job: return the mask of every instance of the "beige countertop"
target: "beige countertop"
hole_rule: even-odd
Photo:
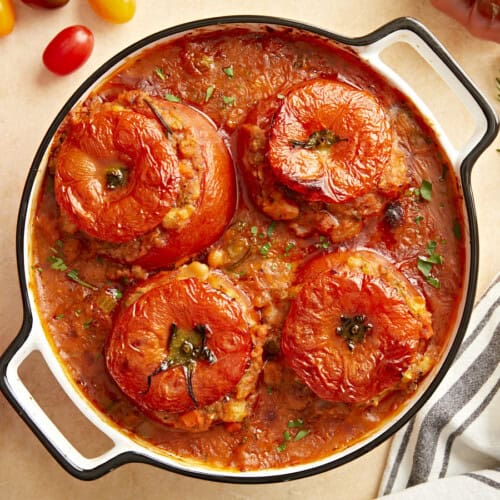
[[[0,352],[4,351],[18,331],[22,320],[22,305],[17,279],[15,248],[15,230],[17,213],[25,178],[39,142],[59,109],[80,83],[94,70],[115,53],[138,39],[164,28],[199,18],[233,14],[258,14],[280,16],[316,25],[347,36],[363,35],[394,18],[407,15],[417,18],[432,30],[500,112],[494,78],[500,75],[500,45],[474,39],[460,26],[432,8],[428,0],[310,0],[306,2],[295,0],[191,1],[138,0],[137,14],[129,24],[116,26],[99,19],[83,0],[73,0],[63,9],[52,11],[33,10],[15,0],[17,11],[16,28],[12,34],[0,40],[0,198],[0,224],[2,228],[0,243],[0,274],[2,281],[0,300]],[[316,477],[280,484],[251,486],[218,484],[184,477],[144,465],[134,464],[126,465],[96,481],[85,483],[71,477],[56,463],[4,399],[0,395],[0,497],[6,499],[74,499],[191,498],[260,499],[309,498],[366,499],[375,497],[388,449],[387,443],[349,464]],[[500,212],[500,154],[494,150],[500,146],[499,138],[474,166],[472,179],[478,217],[481,249],[478,294],[482,293],[500,268],[498,255]],[[54,383],[43,364],[35,358],[20,369],[23,379],[48,413],[77,446],[89,454],[105,449],[105,444]],[[462,140],[471,129],[467,116],[442,83],[429,74],[426,65],[401,48],[401,52],[388,53],[386,59],[406,76],[431,106],[453,140]],[[59,30],[73,24],[85,24],[95,33],[95,49],[89,61],[75,73],[65,77],[54,76],[45,70],[40,60],[45,46]]]

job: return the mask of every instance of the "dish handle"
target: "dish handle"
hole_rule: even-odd
[[[497,134],[499,125],[495,111],[487,99],[470,79],[441,43],[434,36],[430,31],[419,22],[411,18],[401,18],[388,23],[366,37],[363,37],[365,44],[368,39],[369,44],[362,49],[362,55],[376,65],[377,69],[400,87],[427,116],[431,117],[441,139],[447,141],[447,148],[451,154],[453,162],[456,168],[461,170],[462,175],[468,178],[472,167],[479,156],[491,143]],[[452,91],[465,106],[475,121],[474,131],[469,139],[458,150],[449,143],[438,122],[427,107],[399,74],[383,62],[379,57],[383,50],[399,42],[406,43],[413,47],[449,87]]]
[[[122,446],[115,442],[112,448],[99,456],[92,458],[87,458],[80,453],[61,432],[36,401],[19,376],[19,368],[29,355],[35,351],[41,352],[37,346],[33,335],[28,333],[23,339],[19,335],[12,343],[0,359],[0,389],[20,416],[24,420],[54,457],[68,472],[79,479],[88,480],[95,479],[107,473],[118,466],[131,461],[128,453],[124,452]]]

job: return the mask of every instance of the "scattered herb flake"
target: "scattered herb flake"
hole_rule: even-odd
[[[32,266],[32,269],[35,271],[39,274],[41,274],[43,272],[43,268],[39,266]]]
[[[208,87],[207,88],[205,96],[205,102],[208,102],[212,96],[215,88],[214,85],[211,85]]]
[[[427,201],[431,201],[432,197],[432,183],[429,181],[424,179],[421,184],[419,192],[420,192],[420,196],[425,200]]]
[[[64,318],[65,315],[63,314],[58,314],[55,318],[56,320],[60,320],[60,319]]]
[[[123,294],[121,290],[114,288],[110,288],[108,291],[110,295],[111,295],[113,299],[118,300],[122,298]]]
[[[283,433],[283,441],[286,442],[290,441],[291,437],[290,432],[287,430],[286,429]]]
[[[284,254],[286,256],[288,256],[291,250],[296,246],[295,242],[288,242],[287,246],[285,247]]]
[[[258,231],[258,230],[257,226],[252,226],[250,229],[252,235],[257,235]]]
[[[428,276],[427,278],[426,276],[426,281],[432,286],[437,289],[440,289],[441,285],[439,279],[436,279],[438,278],[432,276]]]
[[[302,429],[298,431],[298,432],[295,436],[294,441],[296,442],[306,437],[310,432],[309,430]]]
[[[271,395],[273,392],[273,388],[270,386],[266,386],[266,391],[268,395]]]
[[[270,242],[266,242],[260,247],[259,251],[262,256],[267,256],[272,245]]]
[[[67,267],[62,258],[55,255],[50,255],[49,260],[51,263],[51,268],[55,270],[62,271],[66,271]]]
[[[63,244],[62,240],[58,239],[57,241],[56,239],[56,245],[60,248],[64,247],[63,246]]]
[[[276,224],[276,223],[274,220],[269,226],[267,232],[267,236],[270,237],[271,237],[274,232]]]
[[[455,220],[453,224],[453,226],[452,230],[454,235],[457,240],[461,240],[462,238],[462,232],[460,224],[458,220]]]
[[[420,216],[416,216],[414,220],[417,225],[420,225],[421,221],[425,218],[423,216],[419,215]]]
[[[428,251],[429,255],[433,255],[435,252],[437,246],[437,242],[434,240],[430,240],[427,245],[427,253]]]
[[[295,420],[289,420],[287,425],[288,425],[289,428],[299,428],[303,426],[304,425],[304,421],[300,418],[299,418]]]
[[[79,317],[81,313],[81,311],[82,310],[78,309],[76,310],[75,311],[75,316]]]
[[[285,442],[281,443],[281,444],[277,446],[277,451],[281,453],[282,452],[286,449],[286,443]]]
[[[319,249],[327,249],[329,248],[331,243],[329,239],[324,236],[320,236],[319,240],[314,246]]]
[[[286,96],[280,93],[278,95],[277,93],[277,98],[280,99],[285,99]]]
[[[166,77],[162,69],[163,68],[157,67],[154,70],[154,71],[159,78],[163,81],[165,81]]]
[[[72,270],[66,274],[67,277],[78,284],[82,286],[90,289],[94,291],[98,291],[98,288],[93,285],[86,282],[79,278],[77,270],[74,269]]]
[[[234,72],[233,67],[231,64],[229,67],[223,68],[223,71],[231,80],[234,76]]]
[[[234,96],[222,96],[223,101],[225,105],[229,106],[233,105],[234,106],[236,100]]]
[[[173,94],[167,93],[166,93],[164,97],[167,101],[174,102],[180,102],[181,100],[181,98]]]
[[[90,320],[86,320],[83,324],[83,327],[86,329],[88,329],[91,325],[93,321],[92,319],[88,319]]]

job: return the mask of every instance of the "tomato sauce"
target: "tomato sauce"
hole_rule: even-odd
[[[462,292],[464,268],[463,218],[456,178],[430,127],[407,99],[346,48],[317,37],[290,31],[228,29],[207,33],[193,33],[143,51],[117,70],[64,122],[55,139],[35,217],[32,260],[36,299],[48,336],[75,385],[94,406],[130,436],[154,445],[162,452],[222,469],[257,470],[309,462],[342,450],[370,434],[399,411],[446,348]],[[180,152],[163,183],[175,182],[185,201],[168,214],[178,236],[172,238],[164,218],[163,228],[148,228],[143,236],[106,236],[106,225],[121,224],[108,218],[89,235],[69,207],[77,196],[93,197],[92,189],[61,195],[61,157],[74,154],[67,144],[83,144],[74,131],[97,116],[92,108],[108,110],[120,121],[139,109],[146,130],[139,140],[160,142],[168,138]],[[183,391],[183,405],[166,405],[173,413],[155,406],[152,393],[167,376],[169,362],[182,381],[183,354],[158,367],[158,349],[145,346],[144,366],[137,365],[143,385],[128,392],[127,370],[138,358],[110,360],[111,355],[124,356],[114,335],[126,335],[127,325],[139,322],[131,308],[146,309],[169,299],[173,289],[180,298],[179,284],[198,281],[204,285],[201,298],[194,297],[188,310],[209,310],[211,301],[240,308],[228,322],[237,323],[241,357],[233,384],[207,395],[205,404],[198,408],[191,392]],[[349,126],[336,136],[327,125],[281,140],[304,117],[299,113],[307,92],[338,93],[341,84],[342,99],[370,98],[372,112],[380,115],[380,140],[363,149],[363,178],[350,178]],[[308,309],[317,303],[312,294],[335,288],[335,273],[348,273],[339,282],[355,288],[361,275],[365,281],[358,292],[378,286],[366,310],[358,311],[352,289],[337,334],[347,325],[371,340],[364,345],[378,365],[364,367],[357,344],[363,337],[335,338],[335,347],[321,348],[308,365],[301,365],[301,349],[311,340],[300,336],[318,322],[307,317]],[[306,170],[295,177],[294,164],[281,168],[288,147],[294,156],[328,164],[328,153],[346,151],[342,192],[319,191]],[[338,397],[337,373],[316,383],[306,375],[326,350],[344,349],[343,358],[354,378],[363,373],[360,392]],[[411,360],[396,372],[387,366],[393,349],[378,332],[377,313],[382,314],[383,293],[397,306],[410,309],[381,322],[397,336],[409,331],[405,354]],[[126,151],[106,158],[108,196],[118,196],[116,186],[139,159]],[[172,118],[184,103],[204,113],[198,118],[172,119],[166,127],[156,114]],[[107,150],[122,148],[122,135],[107,132]],[[212,362],[217,348],[208,336],[202,363]],[[328,255],[350,255],[357,263],[346,270],[343,259]],[[161,315],[177,328],[174,307]],[[222,165],[220,176],[202,173],[213,164]],[[218,134],[198,135],[210,122],[215,124]],[[198,145],[218,143],[205,157]],[[276,145],[277,154],[268,154],[270,136]],[[227,333],[219,357],[223,356],[231,335]],[[229,169],[231,157],[236,171],[235,183]],[[374,139],[371,131],[360,138],[360,142]],[[169,156],[169,150],[157,149],[155,154]],[[364,112],[363,101],[352,119]],[[209,377],[225,377],[215,369]],[[286,106],[298,115],[284,115]],[[312,274],[329,272],[314,281]],[[281,345],[284,324],[288,337]]]

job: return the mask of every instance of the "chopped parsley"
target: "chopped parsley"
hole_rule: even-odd
[[[167,93],[166,93],[164,97],[167,101],[174,102],[180,102],[181,100],[181,98],[173,94]]]
[[[327,249],[330,247],[331,243],[329,239],[322,235],[323,236],[320,236],[319,240],[314,246],[319,249]]]
[[[274,220],[269,226],[267,230],[267,236],[270,237],[271,237],[274,232],[276,224],[276,223]]]
[[[278,95],[277,93],[277,98],[280,99],[285,99],[286,96],[280,93]]]
[[[83,327],[86,329],[90,328],[91,325],[93,321],[92,319],[88,319],[90,320],[86,320],[83,324]]]
[[[417,263],[417,268],[422,274],[425,278],[428,283],[435,288],[439,289],[441,285],[439,279],[433,276],[432,272],[435,265],[441,265],[443,262],[443,257],[435,253],[437,242],[433,240],[428,242],[427,249],[428,256],[418,256]]]
[[[63,314],[58,314],[55,318],[56,320],[60,320],[60,319],[64,318],[65,315],[62,313]]]
[[[159,80],[165,81],[166,77],[162,69],[163,68],[157,67],[154,70],[155,74],[161,79]]]
[[[299,418],[295,420],[289,420],[287,426],[288,424],[288,428],[298,428],[303,427],[304,423],[304,421],[300,418]]]
[[[63,244],[62,240],[58,239],[57,241],[56,239],[56,245],[60,248],[64,247],[63,246]]]
[[[74,269],[72,270],[66,274],[67,277],[78,284],[82,286],[90,289],[94,291],[98,291],[98,288],[93,285],[86,282],[79,278],[77,270]]]
[[[425,218],[423,216],[419,215],[420,216],[416,216],[414,220],[417,225],[420,225],[421,221]]]
[[[222,96],[222,99],[225,105],[230,106],[234,106],[236,100],[234,96]]]
[[[287,443],[288,442],[290,441],[291,437],[289,431],[284,431],[283,434],[283,440],[281,444],[277,447],[278,452],[282,452],[286,449]]]
[[[427,201],[431,201],[432,197],[432,183],[429,181],[424,179],[419,190],[421,198]]]
[[[294,441],[296,442],[306,437],[310,432],[309,430],[302,429],[298,431],[298,432],[295,436]]]
[[[286,256],[288,256],[291,250],[296,246],[295,242],[288,242],[287,246],[285,247],[284,254]]]
[[[260,247],[259,251],[262,256],[267,256],[272,245],[271,242],[266,242]]]
[[[54,255],[49,256],[49,260],[51,263],[51,268],[58,271],[66,271],[67,269],[67,265],[66,265],[61,257]]]
[[[250,229],[252,235],[256,236],[258,232],[258,230],[257,226],[252,226]]]
[[[210,85],[207,89],[205,95],[205,103],[209,101],[213,94],[215,88],[214,85]]]
[[[234,76],[234,72],[233,67],[231,64],[229,67],[223,68],[223,71],[231,80]]]

